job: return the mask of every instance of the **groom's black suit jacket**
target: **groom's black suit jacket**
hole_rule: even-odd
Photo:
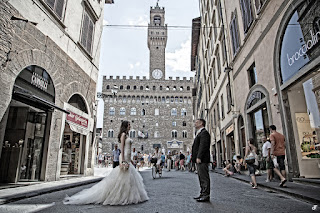
[[[196,158],[202,159],[201,160],[201,162],[204,163],[210,163],[210,135],[208,131],[207,130],[203,128],[199,134],[198,134],[194,140],[194,142],[192,148],[192,162],[196,163]]]

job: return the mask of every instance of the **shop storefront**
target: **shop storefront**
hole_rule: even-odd
[[[27,67],[20,72],[15,81],[12,94],[12,99],[6,112],[1,121],[2,131],[4,131],[3,144],[1,148],[0,175],[0,182],[9,182],[14,183],[20,181],[34,181],[45,180],[46,161],[48,152],[49,134],[53,109],[57,109],[66,112],[66,111],[54,105],[55,99],[55,91],[52,79],[46,71],[41,67],[33,65]]]
[[[278,84],[279,98],[280,103],[283,110],[282,119],[286,127],[286,136],[288,140],[287,155],[290,159],[292,165],[291,169],[295,177],[320,178],[320,145],[319,141],[320,137],[320,118],[319,114],[320,96],[320,12],[320,1],[297,1],[293,2],[283,19],[278,33],[275,51],[277,61],[275,70],[279,70],[276,74]]]
[[[270,106],[269,96],[267,90],[261,85],[254,85],[251,89],[246,102],[245,111],[247,120],[248,138],[253,138],[258,149],[261,151],[263,146],[262,137],[264,136],[269,137],[270,134],[269,127],[272,120]],[[244,138],[242,138],[242,143],[244,146]]]
[[[232,160],[236,154],[236,150],[234,138],[234,124],[231,124],[230,126],[226,128],[225,132],[226,132],[227,151],[227,156],[228,160],[232,161]]]
[[[87,113],[86,105],[82,98],[78,95],[74,95],[69,101],[69,103],[64,103],[64,109],[70,113],[65,116],[65,120],[62,133],[63,133],[62,139],[61,152],[61,164],[60,176],[69,175],[80,174],[87,175],[93,172],[93,161],[92,157],[93,153],[92,146],[90,138],[92,136],[93,128],[93,120]]]

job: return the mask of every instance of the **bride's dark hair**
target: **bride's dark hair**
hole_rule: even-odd
[[[122,133],[125,133],[127,136],[128,132],[129,121],[124,121],[121,123],[120,130],[118,136],[118,140],[119,144],[121,142],[120,140]]]

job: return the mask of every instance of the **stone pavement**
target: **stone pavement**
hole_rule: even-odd
[[[52,192],[80,186],[89,184],[94,183],[99,181],[110,172],[111,172],[112,168],[101,168],[95,167],[95,176],[87,176],[73,175],[65,176],[58,181],[46,182],[30,182],[18,184],[12,184],[16,187],[11,187],[8,183],[7,187],[3,187],[0,190],[0,204],[7,203],[22,199],[36,196]]]
[[[37,184],[27,185],[19,187],[3,189],[0,190],[0,204],[10,203],[11,202],[40,195],[76,187],[93,183],[100,181],[102,177],[107,175],[113,168],[102,168],[104,169],[95,168],[95,176],[79,177],[75,177],[58,181],[48,182],[37,182]],[[291,182],[287,182],[287,188],[279,188],[279,182],[271,182],[267,183],[265,182],[266,174],[262,175],[257,177],[257,182],[259,187],[267,188],[273,191],[284,193],[289,195],[309,202],[314,203],[320,204],[320,189],[319,185],[313,185],[302,183]],[[250,177],[244,174],[240,175],[236,174],[228,178],[234,178],[238,180],[250,183]],[[223,174],[222,169],[216,169],[215,172],[219,174]]]
[[[296,198],[304,200],[308,202],[316,203],[320,204],[320,183],[318,179],[313,180],[309,179],[303,180],[303,178],[296,178],[295,177],[294,182],[289,182],[289,181],[286,183],[287,187],[279,187],[280,181],[265,182],[266,178],[266,174],[264,172],[264,174],[257,176],[256,177],[258,187],[262,187],[270,189],[273,191],[276,191],[282,193],[287,194]],[[251,182],[251,179],[245,170],[245,172],[241,174],[235,174],[231,176],[225,178],[235,178],[235,179],[249,183]],[[224,173],[222,169],[216,169],[214,172],[224,175]]]

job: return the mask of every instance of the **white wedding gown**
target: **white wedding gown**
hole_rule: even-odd
[[[132,141],[129,137],[125,140],[124,155],[125,161],[129,163],[129,169],[125,171],[119,168],[119,166],[113,169],[111,173],[98,183],[88,189],[85,189],[74,195],[70,197],[66,197],[63,202],[65,204],[92,204],[115,205],[123,205],[134,204],[146,201],[149,199],[146,192],[142,177],[131,164],[131,147]]]

